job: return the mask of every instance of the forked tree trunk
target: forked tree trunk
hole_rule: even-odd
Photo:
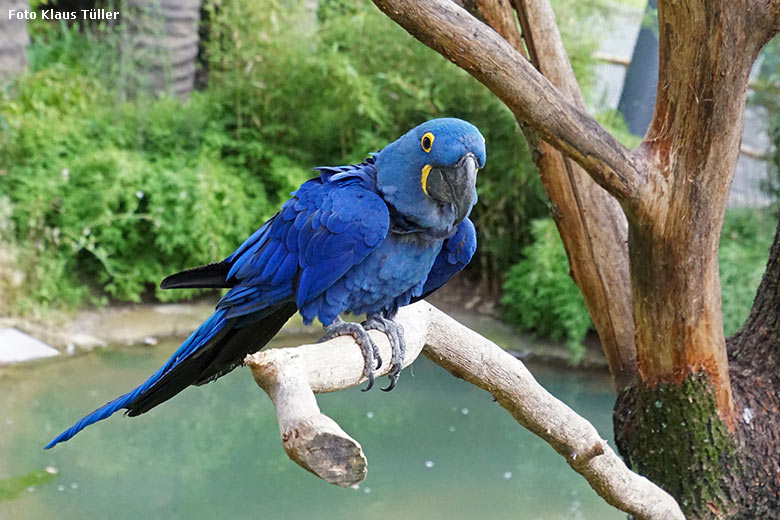
[[[754,60],[770,35],[764,11],[746,2],[691,0],[684,2],[659,1],[660,71],[654,120],[639,150],[647,157],[651,170],[637,209],[629,214],[629,246],[640,381],[634,388],[619,395],[615,410],[616,439],[622,454],[640,471],[676,496],[687,513],[696,518],[727,517],[734,513],[745,518],[761,518],[750,506],[761,493],[775,511],[764,510],[762,515],[777,515],[778,480],[764,482],[753,479],[754,469],[771,463],[765,455],[740,444],[745,424],[737,405],[744,400],[732,387],[723,333],[717,251],[721,227],[741,141],[748,77]],[[743,390],[755,382],[732,368],[735,389]],[[775,454],[780,448],[780,439],[773,440]]]
[[[740,145],[749,71],[762,46],[780,30],[780,0],[659,0],[659,78],[654,119],[640,148],[629,153],[567,97],[534,71],[507,43],[461,10],[441,0],[422,5],[409,0],[373,0],[382,10],[414,35],[475,76],[498,95],[525,125],[577,162],[620,203],[629,221],[629,256],[637,365],[631,386],[619,393],[614,414],[617,445],[629,464],[672,493],[690,518],[780,518],[780,429],[777,368],[780,349],[780,236],[776,238],[768,269],[747,324],[730,342],[728,355],[723,332],[717,254],[719,237]],[[549,0],[515,0],[518,11],[549,8]],[[527,48],[536,46],[527,37],[556,38],[558,33],[524,28]],[[580,206],[568,214],[597,212],[592,200],[565,201]],[[571,263],[589,261],[566,243]],[[596,258],[599,270],[608,269],[604,258]],[[493,24],[500,32],[512,23]],[[583,293],[593,290],[580,282]]]

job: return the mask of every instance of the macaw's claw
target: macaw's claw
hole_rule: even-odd
[[[386,388],[382,388],[383,391],[390,391],[395,387],[398,380],[399,379],[406,348],[403,327],[394,321],[381,315],[369,315],[363,326],[367,330],[379,330],[387,335],[390,342],[392,352],[391,363],[391,367],[388,376],[390,380],[390,384]]]
[[[381,366],[382,362],[378,349],[363,326],[357,323],[347,322],[337,316],[330,326],[325,329],[325,334],[318,342],[322,342],[327,341],[336,337],[350,335],[360,345],[364,359],[364,368],[363,373],[368,380],[368,386],[361,391],[369,391],[373,387],[375,378],[375,370]]]

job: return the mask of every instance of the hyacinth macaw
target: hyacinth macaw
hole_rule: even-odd
[[[438,289],[469,262],[476,248],[476,231],[468,217],[476,200],[476,174],[486,161],[485,140],[475,126],[458,118],[433,119],[413,129],[358,165],[317,168],[319,176],[304,183],[277,213],[223,261],[174,274],[162,281],[161,288],[229,288],[214,312],[145,383],[91,413],[47,444],[46,449],[69,439],[85,427],[125,408],[130,416],[140,415],[192,385],[201,385],[219,378],[241,364],[245,356],[264,347],[297,310],[308,325],[317,317],[326,328],[324,339],[351,334],[361,347],[365,360],[364,373],[371,387],[381,360],[366,330],[377,329],[387,333],[392,349],[389,391],[397,383],[404,352],[403,329],[392,320],[399,308],[421,299]],[[345,312],[368,315],[364,324],[344,322],[338,315]]]

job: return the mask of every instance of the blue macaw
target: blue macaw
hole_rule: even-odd
[[[389,391],[398,380],[405,347],[402,328],[392,320],[399,308],[421,299],[438,289],[469,262],[476,248],[476,232],[468,217],[476,200],[476,175],[486,161],[485,141],[476,126],[453,117],[424,122],[358,165],[317,168],[319,176],[303,183],[282,208],[225,260],[172,275],[162,281],[161,288],[230,288],[216,306],[216,311],[184,341],[170,359],[143,384],[92,412],[47,444],[46,449],[69,439],[85,427],[125,408],[130,416],[140,415],[192,385],[201,385],[221,377],[242,363],[245,356],[264,347],[297,310],[308,325],[317,317],[326,328],[325,340],[340,335],[352,335],[361,347],[365,359],[364,372],[370,389],[381,360],[366,330],[377,329],[387,333],[392,349]],[[363,324],[345,322],[338,316],[344,312],[368,315]]]

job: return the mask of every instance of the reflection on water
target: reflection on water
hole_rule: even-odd
[[[85,413],[137,385],[157,368],[177,345],[168,343],[157,346],[108,350],[47,363],[0,369],[0,427],[0,479],[16,477],[49,467],[59,472],[51,482],[28,488],[16,499],[0,501],[1,519],[202,519],[328,519],[333,518],[398,519],[623,519],[624,515],[606,505],[551,447],[524,430],[483,391],[452,376],[422,358],[404,372],[396,390],[390,393],[353,389],[319,397],[321,408],[362,444],[369,461],[368,478],[358,489],[341,489],[322,482],[288,460],[282,449],[271,401],[257,388],[248,369],[241,369],[203,388],[190,389],[145,415],[130,419],[117,416],[86,429],[72,440],[48,452],[41,446]],[[604,438],[611,439],[611,409],[614,398],[605,374],[531,365],[531,370],[547,389],[594,423]]]

